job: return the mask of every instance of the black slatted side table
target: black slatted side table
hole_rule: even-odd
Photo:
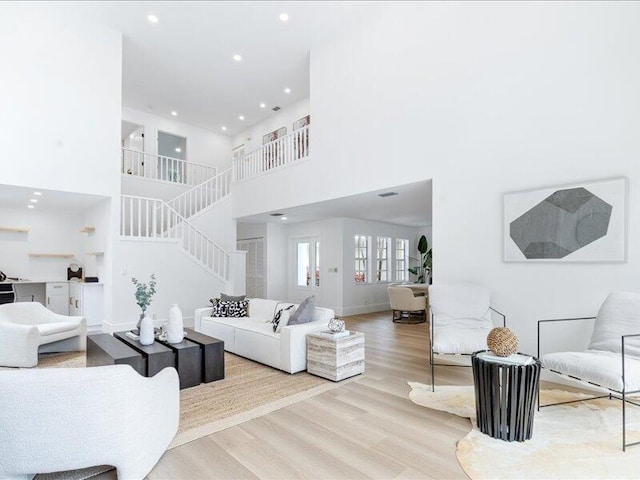
[[[533,424],[541,366],[540,362],[536,359],[528,365],[517,365],[482,359],[481,352],[477,352],[472,355],[472,365],[474,380],[477,418],[478,428],[484,433],[494,438],[509,441],[524,441],[531,438],[533,431]]]

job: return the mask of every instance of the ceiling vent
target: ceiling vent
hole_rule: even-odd
[[[270,216],[276,217],[280,217],[284,215],[283,213],[271,213]]]
[[[271,109],[275,112],[276,112],[282,109],[280,108],[282,107],[276,106]]]
[[[382,193],[378,194],[379,197],[384,198],[398,195],[398,193],[396,192],[384,192],[386,193]]]

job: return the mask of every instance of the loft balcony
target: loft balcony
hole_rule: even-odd
[[[196,186],[215,176],[217,172],[215,167],[195,163],[184,160],[126,148],[122,148],[121,165],[121,174],[159,181],[169,182],[189,186]]]
[[[310,157],[309,138],[310,127],[307,125],[260,147],[239,157],[233,159],[232,169],[234,182],[239,182],[253,178],[281,168],[293,165]]]

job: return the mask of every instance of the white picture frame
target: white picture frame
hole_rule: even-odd
[[[624,177],[508,193],[503,195],[503,261],[508,262],[549,262],[553,263],[594,262],[621,263],[627,260],[628,179]]]

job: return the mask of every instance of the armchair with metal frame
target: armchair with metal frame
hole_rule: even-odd
[[[506,326],[506,316],[489,305],[490,293],[488,288],[478,285],[460,284],[458,285],[432,285],[429,290],[431,315],[430,320],[430,358],[432,391],[435,391],[435,367],[457,367],[470,368],[471,365],[451,363],[436,363],[435,355],[451,355],[469,357],[475,352],[487,349],[486,339],[488,334],[494,326],[491,311],[502,317],[502,326]]]
[[[626,451],[627,447],[639,445],[640,441],[626,443],[626,409],[627,403],[640,407],[640,402],[628,399],[629,395],[640,394],[640,343],[630,344],[631,339],[640,337],[640,333],[629,333],[633,327],[636,332],[640,332],[640,293],[613,292],[608,296],[595,317],[560,318],[539,320],[537,327],[538,331],[537,354],[543,368],[556,374],[606,390],[607,394],[592,396],[587,398],[541,405],[540,400],[540,391],[538,391],[538,409],[553,406],[605,398],[622,400],[622,450]],[[546,323],[553,324],[564,322],[584,321],[595,320],[591,341],[587,350],[579,352],[558,352],[541,355],[541,326]]]

